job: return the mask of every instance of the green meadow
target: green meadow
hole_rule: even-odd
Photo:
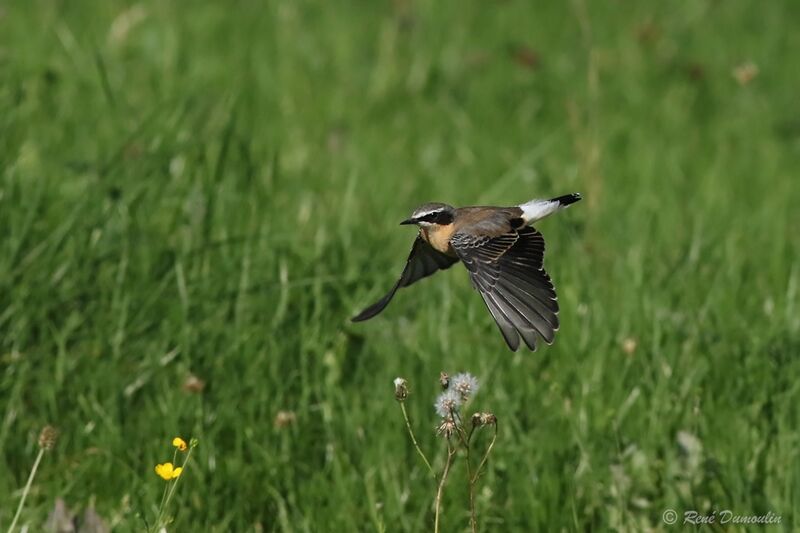
[[[138,531],[154,521],[165,484],[153,467],[172,459],[174,436],[200,439],[170,505],[171,531],[431,531],[436,487],[408,437],[391,381],[401,375],[411,384],[405,404],[420,446],[440,472],[447,452],[433,407],[440,372],[471,371],[482,383],[466,412],[489,411],[498,417],[498,437],[475,497],[481,531],[679,531],[688,510],[717,517],[712,529],[787,531],[800,529],[800,7],[793,1],[556,2],[484,1],[82,1],[13,1],[0,4],[0,531],[9,528],[39,448],[38,433],[48,423],[60,431],[53,450],[45,452],[16,527],[41,532],[59,497],[79,517],[88,507],[117,531]],[[400,291],[386,311],[371,321],[354,324],[348,319],[381,296],[400,275],[415,231],[398,223],[429,200],[459,205],[509,205],[573,192],[585,199],[536,225],[547,241],[545,264],[559,291],[561,328],[553,345],[511,353],[461,265]],[[442,500],[442,531],[469,531],[465,465],[455,461]],[[780,525],[721,524],[724,509],[741,516],[779,515]],[[490,432],[477,434],[479,450],[487,445]],[[677,525],[665,523],[666,510],[677,512]]]

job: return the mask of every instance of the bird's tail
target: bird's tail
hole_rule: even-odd
[[[519,207],[523,212],[523,218],[526,224],[529,224],[545,217],[578,201],[583,197],[578,193],[572,193],[547,200],[535,199],[520,205]]]

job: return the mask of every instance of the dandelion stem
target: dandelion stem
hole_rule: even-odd
[[[10,526],[7,531],[12,533],[20,516],[37,470],[45,451],[44,447],[40,448],[30,473],[15,514]]]
[[[417,452],[424,462],[430,473],[433,478],[436,479],[436,475],[430,463],[418,444],[412,429],[410,422],[405,406],[403,402],[399,402],[403,415],[407,429],[413,444]]]
[[[494,425],[494,431],[492,439],[477,468],[474,475],[473,479],[473,483],[477,480],[481,473],[481,471],[488,459],[496,440],[498,432],[498,426],[496,420],[493,425]]]
[[[451,419],[454,423],[460,440],[466,449],[469,447],[469,439],[466,435],[464,429],[463,430],[464,425],[459,414],[456,410],[450,411]]]
[[[452,458],[455,454],[457,450],[451,444],[448,438],[448,451],[447,458],[440,482],[437,491],[435,502],[435,514],[434,533],[439,533],[439,520],[441,504],[441,500],[444,487],[450,468],[452,462]]]
[[[477,521],[475,509],[475,500],[474,496],[475,480],[472,473],[470,454],[470,442],[474,428],[470,430],[470,431],[466,440],[465,453],[465,459],[467,467],[468,491],[470,518],[470,525],[472,533],[477,533]]]
[[[482,470],[488,459],[488,457],[491,452],[497,437],[497,423],[495,420],[494,425],[494,431],[492,439],[477,468],[473,474],[471,470],[470,453],[469,444],[466,449],[466,456],[468,475],[468,487],[470,516],[470,524],[472,533],[477,533],[478,527],[475,509],[475,487]],[[467,442],[470,443],[474,430],[474,426],[467,437]]]

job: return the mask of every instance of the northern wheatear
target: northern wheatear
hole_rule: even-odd
[[[468,269],[473,286],[478,290],[511,350],[515,351],[519,348],[521,336],[528,348],[535,351],[538,336],[551,345],[559,326],[557,297],[553,283],[543,267],[544,239],[538,231],[528,225],[580,200],[580,194],[575,193],[547,200],[533,200],[514,207],[467,207],[457,208],[441,203],[429,203],[417,208],[403,224],[416,224],[420,229],[400,278],[385,296],[352,319],[355,323],[374,317],[386,307],[398,289],[409,285],[440,270],[445,270],[460,260]]]

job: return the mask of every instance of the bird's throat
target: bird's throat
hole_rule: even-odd
[[[423,239],[431,245],[436,250],[445,254],[454,256],[455,254],[449,241],[454,232],[454,224],[449,224],[447,225],[433,225],[429,227],[424,227],[420,228],[420,233]]]

